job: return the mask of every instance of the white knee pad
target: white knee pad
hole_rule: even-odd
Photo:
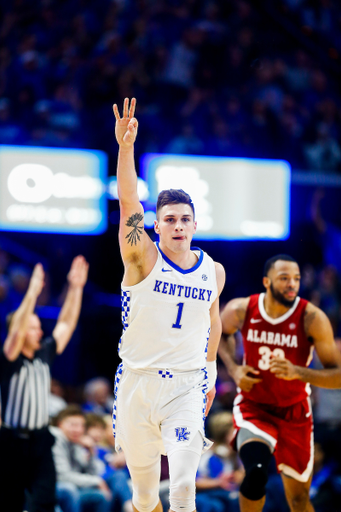
[[[183,479],[179,482],[175,484],[170,484],[170,510],[174,512],[192,512],[196,509],[195,500],[195,480],[193,483],[193,479],[188,477],[189,476],[184,475]]]
[[[129,466],[129,471],[131,476],[133,491],[132,503],[139,512],[153,512],[159,501],[159,491],[160,469],[160,463],[159,461],[147,467],[139,467]]]
[[[195,500],[195,483],[196,475],[200,459],[200,455],[198,453],[198,447],[201,451],[202,443],[202,436],[198,431],[191,444],[187,449],[177,450],[172,453],[168,456],[170,477],[170,510],[174,512],[192,512],[196,509]]]

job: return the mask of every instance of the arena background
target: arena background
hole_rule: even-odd
[[[141,156],[149,152],[287,160],[292,168],[290,219],[290,236],[285,241],[246,241],[198,240],[197,244],[225,266],[227,278],[221,301],[261,291],[262,267],[267,258],[278,253],[288,253],[298,260],[302,271],[302,296],[320,306],[330,317],[336,336],[341,336],[341,208],[341,5],[333,0],[280,0],[276,2],[237,0],[0,0],[0,144],[26,146],[101,150],[107,155],[109,176],[115,176],[117,155],[112,108],[114,101],[121,107],[124,97],[136,97],[139,131],[136,146],[136,165],[139,173]],[[81,400],[82,386],[92,377],[103,376],[112,380],[118,361],[117,346],[121,331],[119,294],[123,269],[118,248],[118,201],[108,197],[108,228],[103,234],[93,235],[0,231],[0,325],[2,342],[5,336],[4,316],[18,305],[25,292],[34,263],[41,260],[48,274],[46,287],[38,303],[44,329],[47,335],[54,324],[62,298],[66,275],[73,257],[82,253],[90,263],[90,272],[78,328],[67,350],[55,363],[52,375],[61,382],[68,400]],[[222,398],[220,407],[228,407],[232,404]],[[335,422],[341,425],[341,415]]]

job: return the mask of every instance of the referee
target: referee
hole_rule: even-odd
[[[88,276],[88,264],[83,256],[78,256],[73,260],[68,277],[69,288],[55,327],[51,336],[44,339],[40,321],[34,310],[37,299],[44,285],[44,271],[41,264],[36,265],[32,274],[27,292],[19,308],[9,316],[9,325],[8,334],[0,355],[0,377],[2,408],[2,426],[0,432],[0,511],[5,512],[22,512],[24,508],[26,491],[29,498],[29,512],[54,512],[55,498],[55,470],[51,450],[54,440],[47,427],[49,422],[48,407],[48,397],[50,389],[50,366],[57,354],[61,354],[67,345],[76,327],[80,313],[83,291]]]

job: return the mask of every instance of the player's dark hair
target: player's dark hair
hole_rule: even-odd
[[[188,204],[192,209],[193,213],[193,217],[195,217],[195,212],[194,205],[190,196],[185,192],[181,189],[167,189],[169,190],[164,190],[160,192],[158,196],[156,209],[156,213],[158,213],[159,209],[166,205],[171,204]]]
[[[78,404],[70,404],[64,409],[59,412],[55,420],[55,422],[57,426],[65,419],[69,417],[76,416],[81,416],[85,419],[85,415],[81,408]]]
[[[284,261],[288,261],[292,262],[297,263],[297,262],[294,258],[289,255],[285,254],[279,254],[270,258],[265,262],[263,274],[264,277],[268,276],[269,271],[274,265],[278,260]]]

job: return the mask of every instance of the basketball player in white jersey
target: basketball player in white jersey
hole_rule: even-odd
[[[134,116],[136,100],[125,99],[121,119],[116,104],[113,108],[116,119],[116,137],[119,147],[117,177],[120,212],[119,242],[124,268],[122,287],[122,313],[123,333],[120,344],[119,353],[123,363],[118,368],[115,381],[115,401],[113,419],[117,450],[123,448],[132,480],[134,509],[139,512],[161,512],[162,508],[159,499],[160,454],[167,454],[170,473],[170,509],[174,512],[193,512],[195,508],[195,478],[201,453],[212,444],[204,436],[204,420],[215,396],[216,357],[221,331],[221,322],[219,318],[219,297],[225,281],[225,270],[201,250],[190,246],[196,227],[193,202],[183,190],[170,190],[161,192],[158,199],[155,231],[159,236],[159,243],[154,244],[143,228],[144,211],[137,194],[137,179],[134,163],[134,144],[139,124]]]

